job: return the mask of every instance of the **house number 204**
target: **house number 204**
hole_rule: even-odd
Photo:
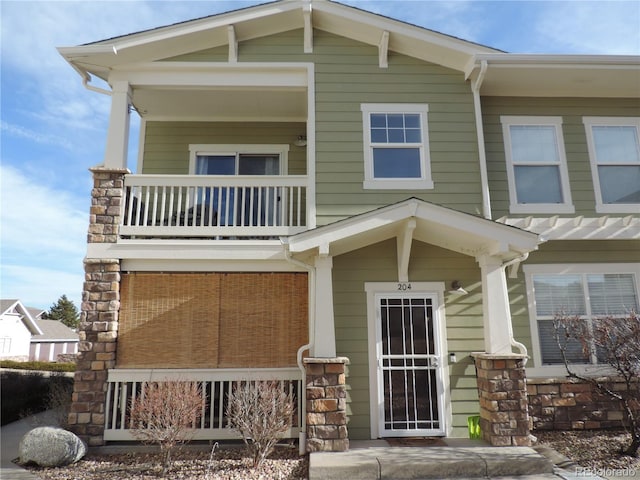
[[[412,288],[410,283],[398,283],[397,286],[397,290],[400,291],[404,291],[411,290]]]

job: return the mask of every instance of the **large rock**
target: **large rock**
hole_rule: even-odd
[[[52,467],[68,465],[78,461],[86,454],[87,446],[73,433],[60,428],[52,427],[38,427],[25,434],[21,440],[19,446],[19,452],[20,462],[24,464],[29,463],[34,463],[40,466]]]

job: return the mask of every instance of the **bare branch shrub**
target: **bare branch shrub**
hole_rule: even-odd
[[[589,321],[576,316],[556,315],[554,322],[555,336],[569,377],[590,383],[599,391],[622,405],[631,436],[631,441],[628,447],[623,450],[623,455],[638,456],[640,443],[640,315],[633,312],[621,318],[610,316],[595,318]],[[609,366],[612,374],[605,377],[588,377],[577,373],[567,357],[567,346],[571,340],[577,340],[580,344],[585,357],[597,356],[598,363]],[[621,383],[623,388],[618,387]]]
[[[237,431],[242,437],[252,456],[254,468],[259,467],[273,449],[280,437],[291,427],[294,408],[294,400],[292,392],[285,392],[285,383],[277,381],[245,381],[235,383],[228,397],[228,403],[226,413],[228,420],[228,427]]]
[[[162,476],[166,475],[171,462],[171,453],[176,445],[188,442],[193,434],[195,424],[199,419],[202,411],[203,399],[202,391],[197,382],[179,381],[144,382],[139,397],[131,401],[129,412],[132,426],[132,433],[135,438],[144,443],[159,445],[163,457]]]

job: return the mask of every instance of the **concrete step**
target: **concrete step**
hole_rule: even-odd
[[[347,452],[329,453],[319,452],[310,454],[310,480],[419,480],[457,478],[480,478],[521,477],[527,475],[536,475],[542,479],[542,474],[557,479],[553,474],[553,465],[547,458],[528,447],[471,447],[467,448],[449,447],[372,447],[353,449]]]

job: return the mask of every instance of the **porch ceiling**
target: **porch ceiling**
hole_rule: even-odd
[[[515,228],[502,228],[504,225],[472,215],[460,212],[412,198],[405,201],[289,237],[288,242],[290,252],[302,254],[311,252],[315,250],[335,256],[342,254],[394,237],[401,237],[408,229],[412,229],[412,237],[417,240],[470,256],[495,255],[508,260],[538,248],[538,235]]]
[[[307,121],[307,91],[295,91],[273,88],[264,89],[242,88],[208,88],[175,89],[169,88],[133,88],[132,94],[132,102],[139,114],[146,119],[163,119],[201,121],[213,121],[217,120],[232,121],[278,120],[285,121]]]

